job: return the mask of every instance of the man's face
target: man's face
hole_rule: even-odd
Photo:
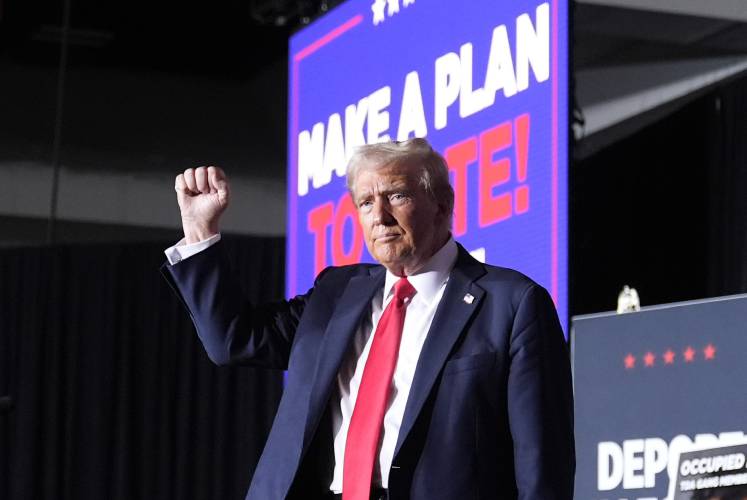
[[[419,169],[408,165],[393,164],[382,167],[364,165],[359,169],[353,186],[354,200],[369,252],[375,259],[396,275],[400,276],[409,275],[416,271],[445,243],[448,231],[443,214],[439,207],[419,183]]]

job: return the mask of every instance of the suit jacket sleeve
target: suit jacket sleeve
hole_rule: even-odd
[[[525,292],[518,306],[511,335],[509,351],[510,363],[508,382],[508,407],[510,428],[514,446],[515,477],[519,500],[572,500],[575,465],[572,386],[568,350],[551,298],[544,288],[533,283]]]
[[[287,368],[288,360],[296,329],[311,292],[287,301],[258,305],[254,305],[246,300],[223,252],[223,246],[220,242],[180,263],[172,265],[165,263],[162,267],[162,273],[188,311],[209,358],[216,364],[243,364],[282,369]]]

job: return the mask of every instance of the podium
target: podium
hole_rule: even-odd
[[[688,497],[677,490],[680,455],[697,449],[726,447],[747,444],[747,294],[714,299],[678,303],[643,308],[640,312],[624,314],[606,313],[573,317],[571,333],[575,404],[575,422],[577,465],[575,498],[579,500],[635,500],[680,499]],[[705,498],[705,491],[693,490],[690,498]]]

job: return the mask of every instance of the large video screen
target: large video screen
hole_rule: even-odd
[[[567,0],[546,2],[535,0],[453,2],[448,0],[348,0],[291,37],[289,51],[288,196],[286,290],[289,297],[310,289],[316,275],[327,266],[373,261],[366,249],[353,204],[346,191],[345,176],[346,163],[357,145],[425,136],[447,160],[455,193],[455,209],[452,232],[456,240],[482,262],[519,269],[549,290],[565,327],[567,312],[567,165],[568,161],[567,48]]]

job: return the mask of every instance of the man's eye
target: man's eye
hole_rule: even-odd
[[[405,200],[408,197],[403,193],[395,193],[391,195],[390,196],[390,201],[392,201],[392,202]]]

